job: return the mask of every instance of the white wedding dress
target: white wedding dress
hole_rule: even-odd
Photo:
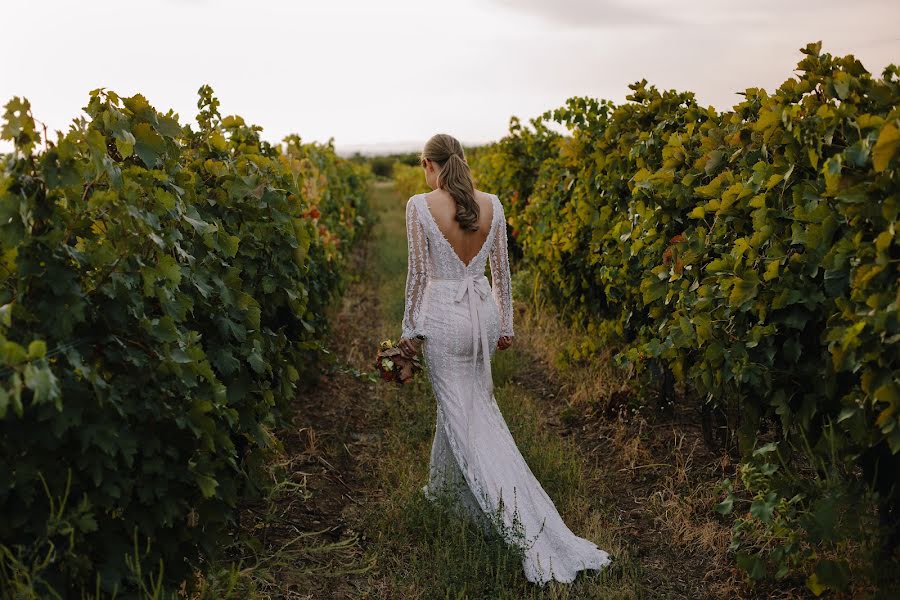
[[[442,494],[450,494],[454,506],[487,528],[492,524],[507,542],[523,549],[523,569],[528,580],[542,585],[549,581],[571,582],[582,569],[598,570],[612,562],[610,556],[593,543],[572,533],[520,454],[494,398],[490,364],[500,335],[513,336],[513,319],[505,215],[497,195],[491,195],[493,214],[490,231],[480,251],[466,266],[439,228],[426,203],[425,194],[413,195],[407,203],[408,270],[402,334],[405,339],[425,335],[423,353],[437,401],[437,424],[431,453],[429,481],[422,491],[432,501]],[[488,282],[484,270],[489,256],[492,284]]]

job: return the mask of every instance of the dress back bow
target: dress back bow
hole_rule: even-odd
[[[481,343],[483,359],[483,375],[486,380],[486,386],[489,391],[493,391],[493,383],[490,364],[490,350],[483,306],[481,301],[486,300],[491,290],[486,276],[482,274],[477,276],[467,273],[460,281],[456,292],[455,301],[460,303],[467,294],[470,314],[473,327],[473,371],[477,373],[477,361],[479,334]]]

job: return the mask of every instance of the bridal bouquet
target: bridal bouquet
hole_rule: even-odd
[[[423,368],[419,356],[409,359],[403,356],[399,347],[391,340],[387,339],[380,343],[374,366],[379,372],[382,379],[394,382],[401,385],[412,379]]]

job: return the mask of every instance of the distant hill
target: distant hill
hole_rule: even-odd
[[[368,144],[335,144],[336,153],[341,156],[349,156],[358,153],[364,156],[373,156],[397,154],[412,152],[420,152],[426,140],[416,141],[387,142]],[[488,143],[490,141],[482,141],[478,142],[463,142],[463,147],[470,147]]]
[[[358,153],[365,156],[372,156],[394,154],[409,152],[416,152],[421,150],[425,141],[386,142],[369,144],[335,144],[336,153],[342,156],[348,156]]]

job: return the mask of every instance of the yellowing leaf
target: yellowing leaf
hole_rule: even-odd
[[[116,139],[116,147],[119,153],[123,159],[131,156],[133,152],[134,148],[133,144],[123,140]]]
[[[819,157],[815,149],[810,146],[807,150],[811,166],[815,169],[819,168],[818,167]]]
[[[214,495],[215,491],[218,486],[218,482],[213,477],[202,474],[196,474],[196,480],[203,494],[204,498],[208,498]]]
[[[884,120],[881,116],[866,114],[864,114],[857,117],[857,124],[860,129],[866,129],[881,126]]]
[[[835,114],[833,108],[827,104],[823,104],[819,106],[816,112],[816,115],[824,120],[834,117]]]
[[[758,278],[755,272],[750,272],[744,278],[736,277],[733,280],[733,286],[729,298],[729,303],[732,307],[737,308],[743,305],[757,295],[758,291]]]
[[[874,393],[875,399],[880,402],[890,403],[894,406],[900,405],[900,388],[892,382],[883,385],[876,389]]]
[[[873,165],[876,172],[884,172],[900,146],[900,130],[897,129],[896,120],[885,124],[880,133],[872,152]]]
[[[105,222],[99,220],[92,222],[90,229],[94,234],[99,236],[105,233],[107,229]]]
[[[223,152],[227,150],[228,144],[226,139],[220,133],[216,132],[210,136],[209,140],[210,146],[216,150]]]
[[[724,271],[730,270],[730,266],[726,260],[722,259],[714,259],[706,266],[706,271],[711,273],[715,272]]]
[[[822,595],[822,593],[828,590],[828,586],[823,584],[819,582],[818,577],[814,572],[807,578],[806,583],[807,588],[817,597]]]
[[[780,174],[774,174],[767,180],[765,188],[768,190],[772,188],[779,183],[785,179],[784,175]]]
[[[0,306],[0,322],[7,327],[11,325],[12,321],[12,310],[14,304],[11,302]]]
[[[823,170],[826,183],[826,190],[831,194],[835,194],[839,188],[841,179],[842,163],[842,159],[841,155],[835,155],[828,159],[823,166]]]
[[[894,237],[891,232],[887,231],[882,231],[877,237],[875,241],[875,245],[876,249],[880,252],[884,252],[889,248]]]
[[[210,173],[217,177],[221,177],[227,174],[228,170],[227,165],[220,161],[216,161],[211,159],[207,159],[204,163],[204,168]]]
[[[35,359],[42,358],[46,355],[47,349],[46,342],[42,340],[34,340],[29,344],[28,349],[28,357],[31,359]]]
[[[896,411],[897,405],[891,405],[881,411],[875,422],[876,426],[883,427],[890,419]]]
[[[884,266],[873,264],[864,264],[859,266],[854,274],[852,284],[854,288],[860,288],[864,286],[873,278],[883,271]]]
[[[781,122],[781,107],[776,107],[775,109],[762,111],[757,121],[753,126],[755,131],[762,131],[771,127]]]

